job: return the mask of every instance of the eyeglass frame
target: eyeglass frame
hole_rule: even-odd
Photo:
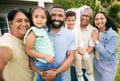
[[[85,15],[81,15],[81,17],[86,17],[86,19],[90,19],[91,17],[92,16]]]

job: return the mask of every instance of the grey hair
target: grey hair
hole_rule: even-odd
[[[91,18],[93,16],[93,12],[92,8],[88,7],[85,8],[81,11],[81,15],[83,11],[89,10],[91,13]]]

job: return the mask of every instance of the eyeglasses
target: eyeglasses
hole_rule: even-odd
[[[91,17],[92,16],[85,15],[81,15],[81,17],[87,17],[85,18],[90,19]]]

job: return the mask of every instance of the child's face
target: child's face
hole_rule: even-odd
[[[45,26],[46,22],[47,22],[47,18],[45,14],[45,11],[39,8],[35,10],[32,15],[32,19],[34,26],[41,28],[41,27]]]
[[[73,29],[75,24],[75,20],[76,20],[75,16],[68,16],[66,20],[67,28],[69,29]]]

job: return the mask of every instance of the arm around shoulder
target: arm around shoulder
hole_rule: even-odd
[[[3,78],[2,74],[3,75],[4,66],[5,67],[11,57],[11,49],[8,47],[4,46],[0,46],[0,81],[4,81]]]

